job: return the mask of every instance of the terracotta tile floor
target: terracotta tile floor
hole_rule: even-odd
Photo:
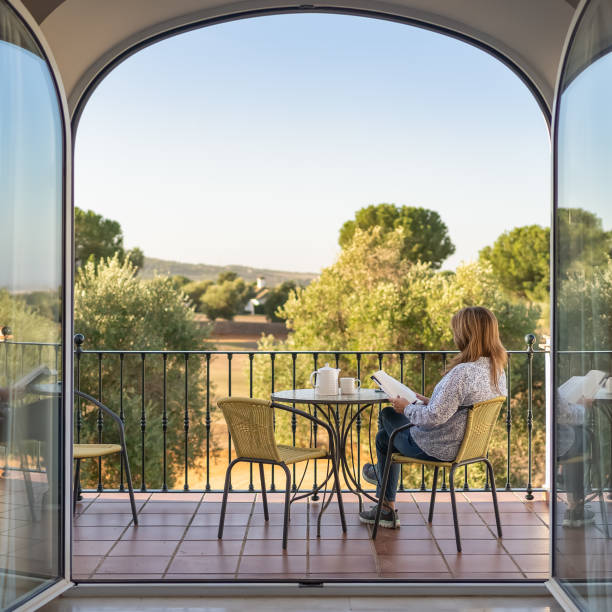
[[[367,580],[480,579],[544,579],[549,575],[547,508],[542,493],[536,493],[536,500],[527,503],[522,492],[499,492],[504,538],[497,540],[490,493],[468,492],[459,494],[458,506],[464,553],[457,554],[453,532],[450,499],[447,493],[438,493],[433,527],[426,525],[429,493],[401,493],[398,498],[402,527],[398,530],[382,529],[375,543],[370,538],[370,528],[359,524],[357,504],[354,497],[344,496],[349,533],[343,536],[336,505],[331,505],[324,515],[320,540],[316,536],[316,520],[320,503],[297,502],[293,504],[287,551],[281,551],[283,496],[269,493],[270,521],[265,525],[260,495],[252,493],[231,493],[223,541],[216,539],[221,494],[137,493],[140,524],[133,527],[127,493],[85,494],[74,520],[73,564],[75,580],[144,580],[321,579]]]

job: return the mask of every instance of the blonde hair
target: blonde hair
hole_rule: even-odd
[[[490,361],[490,370],[492,383],[499,391],[498,382],[501,374],[507,363],[507,353],[500,339],[497,319],[489,309],[477,306],[463,308],[454,315],[451,320],[451,327],[456,345],[460,353],[453,357],[444,373],[447,373],[460,363],[473,362],[482,357],[488,357]]]

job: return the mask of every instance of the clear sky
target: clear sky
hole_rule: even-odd
[[[57,289],[61,282],[62,156],[62,130],[56,95],[46,64],[39,56],[13,44],[0,41],[0,146],[0,200],[2,236],[0,243],[0,287],[13,291],[23,291]]]
[[[612,117],[610,113],[612,106],[612,83],[610,77],[612,73],[612,52],[600,58],[587,69],[579,74],[563,93],[560,122],[559,161],[559,207],[584,208],[600,217],[606,230],[612,230],[612,206],[610,205],[612,189],[612,152],[609,144],[612,140]]]
[[[137,53],[114,70],[95,91],[84,112],[77,132],[75,170],[75,204],[121,222],[127,247],[140,246],[148,256],[194,263],[247,265],[288,270],[316,272],[335,261],[339,228],[362,206],[379,202],[423,206],[439,212],[458,251],[443,266],[448,268],[477,257],[479,250],[511,227],[533,223],[550,224],[550,141],[546,122],[533,96],[515,74],[493,57],[469,45],[438,34],[395,23],[359,17],[317,14],[299,14],[254,18],[217,25],[176,36]]]

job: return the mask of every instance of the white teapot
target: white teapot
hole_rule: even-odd
[[[325,366],[311,373],[310,378],[310,382],[318,393],[322,395],[338,395],[338,382],[340,369],[330,367],[327,362]],[[316,383],[314,380],[316,376]]]

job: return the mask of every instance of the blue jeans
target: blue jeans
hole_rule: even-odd
[[[391,406],[386,406],[379,414],[378,425],[379,429],[376,436],[376,447],[378,464],[377,469],[379,480],[377,488],[377,498],[381,496],[381,485],[391,432],[398,428],[411,422],[405,415],[397,413]],[[414,441],[410,433],[410,429],[405,429],[394,437],[394,451],[406,456],[420,459],[437,460],[423,451]],[[388,501],[395,501],[400,472],[400,464],[392,464],[388,483],[384,497]]]

